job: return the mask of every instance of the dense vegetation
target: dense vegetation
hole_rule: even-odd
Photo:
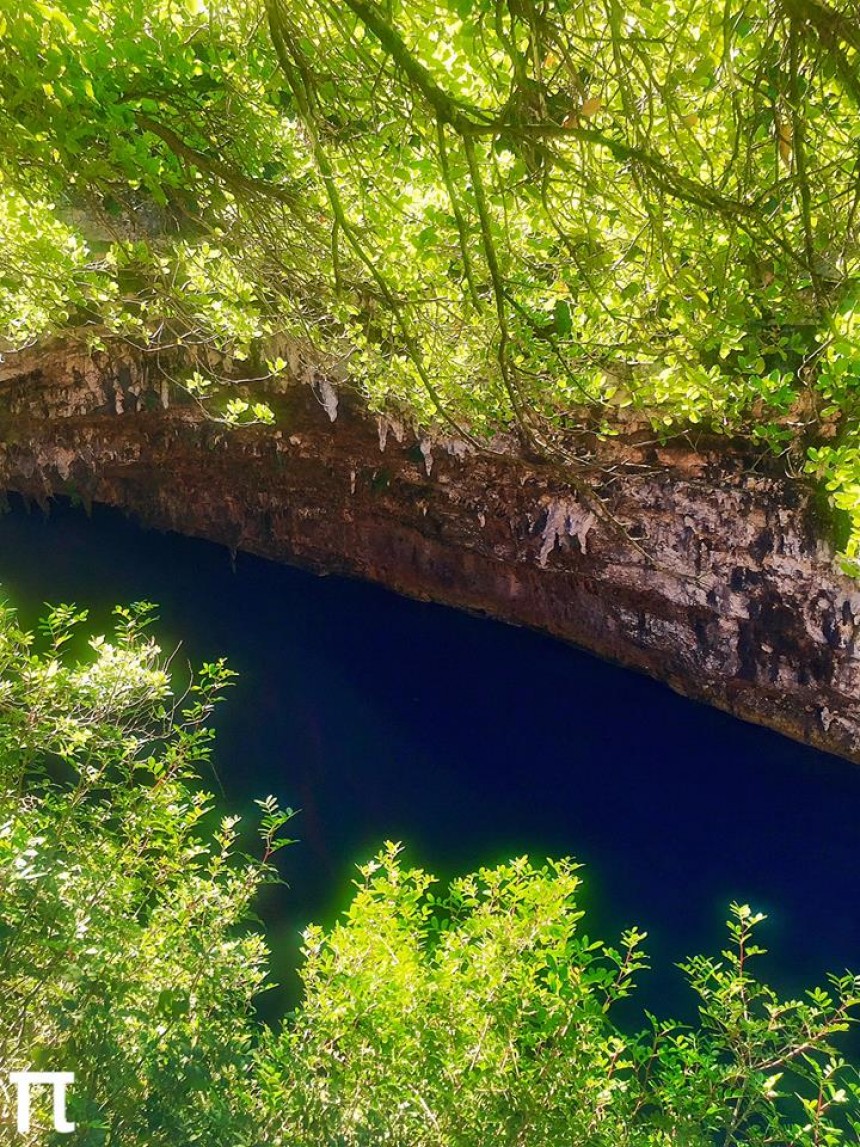
[[[82,641],[83,616],[68,606],[53,609],[36,637],[22,631],[8,606],[0,610],[0,1068],[75,1071],[69,1115],[79,1125],[74,1140],[54,1136],[42,1111],[29,1143],[76,1142],[107,1147],[395,1146],[400,1147],[624,1147],[792,1144],[801,1147],[857,1143],[860,1136],[860,1079],[832,1048],[860,1005],[860,982],[846,976],[797,1000],[783,1000],[753,975],[758,918],[746,906],[732,906],[729,945],[719,958],[694,957],[683,968],[699,1002],[700,1024],[694,1028],[649,1016],[639,1032],[616,1022],[616,1004],[629,996],[644,965],[643,934],[631,929],[617,948],[588,936],[578,904],[579,871],[569,860],[536,866],[524,858],[456,881],[440,893],[427,873],[405,866],[394,844],[360,871],[352,906],[333,930],[306,930],[302,1004],[275,1029],[256,1019],[252,1002],[265,984],[266,948],[253,914],[255,892],[275,874],[273,863],[289,814],[261,801],[259,857],[241,855],[235,817],[214,824],[197,772],[213,748],[207,717],[230,675],[222,663],[206,665],[191,686],[175,697],[165,661],[147,631],[147,607],[119,610],[114,634]],[[14,1135],[9,1097],[0,1095],[4,1142]]]
[[[854,516],[847,554],[860,559],[860,116],[860,11],[855,0],[598,0],[593,6],[553,0],[0,0],[0,350],[10,353],[62,331],[97,349],[120,338],[155,356],[179,387],[227,421],[271,421],[266,386],[284,372],[358,387],[369,404],[494,451],[500,431],[565,466],[579,489],[594,476],[582,428],[612,436],[630,408],[665,436],[702,430],[741,436],[824,480],[836,506]],[[637,1031],[617,1017],[645,967],[644,934],[631,930],[616,947],[588,937],[578,904],[579,866],[519,859],[437,888],[432,876],[407,866],[393,844],[361,870],[350,910],[332,930],[305,933],[302,1005],[275,1028],[258,1018],[254,1002],[268,985],[266,940],[253,912],[291,814],[261,800],[258,854],[245,856],[235,817],[218,818],[198,773],[213,749],[209,715],[232,674],[210,663],[178,697],[142,606],[118,610],[114,633],[82,642],[83,614],[62,605],[31,636],[0,606],[0,1067],[75,1071],[71,1110],[80,1142],[104,1147],[393,1145],[407,1147],[839,1144],[860,1142],[860,1078],[836,1050],[860,1003],[860,983],[849,975],[788,1001],[754,977],[759,915],[733,904],[726,951],[683,966],[700,1008],[696,1028],[646,1015]],[[31,1143],[51,1142],[48,1114],[41,1110]],[[11,1096],[0,1091],[0,1125],[12,1128]]]
[[[243,361],[254,384],[245,398],[220,394],[221,411],[237,421],[271,417],[259,391],[267,377],[304,363],[360,388],[375,407],[390,407],[491,449],[495,432],[513,428],[528,445],[587,476],[589,457],[571,453],[567,431],[586,426],[612,434],[621,408],[641,408],[665,435],[698,427],[746,436],[825,479],[837,505],[860,518],[860,419],[857,406],[860,167],[860,11],[855,0],[640,0],[584,5],[563,0],[169,0],[26,0],[0,9],[0,326],[8,348],[71,325],[96,344],[114,334],[158,352],[179,343],[190,348],[180,383],[205,400]]]

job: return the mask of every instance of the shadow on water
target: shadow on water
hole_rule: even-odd
[[[262,910],[276,947],[275,972],[294,1000],[300,928],[311,919],[330,923],[347,900],[354,863],[367,860],[386,838],[408,842],[408,857],[445,877],[526,852],[534,857],[572,855],[584,862],[590,932],[612,936],[634,923],[648,930],[653,967],[636,998],[653,1010],[691,1017],[691,998],[673,964],[694,951],[716,952],[723,944],[725,911],[731,899],[745,900],[771,917],[761,938],[774,952],[763,969],[785,990],[796,991],[831,971],[860,970],[860,866],[856,863],[860,769],[679,697],[663,686],[536,634],[400,598],[372,585],[315,576],[240,554],[233,569],[228,552],[207,542],[143,531],[116,512],[97,507],[91,519],[63,502],[54,505],[48,518],[17,503],[0,522],[0,584],[30,625],[45,601],[75,601],[105,625],[113,603],[145,598],[159,603],[161,644],[182,640],[182,655],[192,662],[224,654],[241,679],[218,715],[217,770],[228,806],[253,816],[253,798],[271,793],[301,811],[292,826],[301,843],[280,854],[289,888],[270,895]]]

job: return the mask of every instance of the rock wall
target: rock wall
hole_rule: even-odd
[[[564,469],[523,456],[510,442],[494,455],[473,452],[463,441],[421,438],[397,423],[370,416],[349,392],[297,382],[271,398],[279,419],[276,427],[229,428],[206,419],[193,402],[178,402],[151,361],[124,349],[88,356],[68,345],[8,357],[0,366],[0,485],[40,501],[63,494],[122,507],[142,521],[320,572],[366,577],[400,592],[537,628],[663,680],[678,691],[860,762],[860,657],[855,643],[860,617],[860,584],[841,575],[816,520],[814,493],[722,439],[659,445],[641,427],[629,426],[607,444],[573,442],[600,455],[596,479],[612,519],[579,497]]]

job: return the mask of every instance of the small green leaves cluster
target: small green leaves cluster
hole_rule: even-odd
[[[833,320],[820,354],[817,387],[820,397],[822,417],[830,421],[833,438],[809,449],[806,466],[807,472],[822,480],[834,506],[848,515],[851,524],[850,533],[845,546],[846,570],[854,575],[858,573],[857,559],[860,555],[860,317],[856,310],[860,301],[860,291],[856,286],[848,293]]]
[[[93,304],[104,308],[116,294],[109,280],[100,278],[81,235],[58,218],[51,203],[40,199],[26,199],[0,181],[0,252],[3,269],[0,275],[0,336],[10,349],[28,345],[44,334],[65,327],[86,295],[91,296]]]
[[[180,697],[174,695],[164,660],[148,629],[153,607],[143,603],[118,609],[111,634],[84,638],[85,612],[63,604],[49,610],[36,637],[20,628],[10,607],[0,606],[0,1063],[9,1069],[74,1070],[77,1084],[71,1111],[86,1144],[171,1145],[196,1142],[234,1147],[253,1141],[247,1124],[251,1104],[248,1075],[257,1035],[251,1003],[264,984],[266,952],[262,937],[247,925],[259,885],[272,877],[269,859],[288,814],[267,805],[266,856],[255,861],[236,854],[236,817],[207,831],[213,801],[196,778],[212,752],[212,732],[207,720],[233,674],[220,661],[204,666]],[[27,1143],[47,1142],[41,1119]]]
[[[255,344],[271,330],[269,290],[243,260],[240,250],[255,247],[246,227],[238,239],[241,211],[237,196],[244,188],[253,199],[271,171],[301,170],[288,159],[295,152],[260,82],[258,18],[239,4],[212,14],[203,3],[80,3],[72,1],[4,7],[0,23],[0,351],[13,351],[60,330],[78,332],[91,349],[100,349],[108,338],[119,338],[151,351],[188,347],[188,357],[219,384],[236,378]],[[222,384],[206,397],[206,406],[226,422],[272,421],[261,395],[246,408],[225,405]],[[209,372],[210,350],[230,368]]]

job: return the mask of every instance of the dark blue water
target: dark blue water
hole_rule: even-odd
[[[207,543],[141,530],[114,512],[98,509],[91,517],[58,503],[48,518],[17,505],[0,522],[0,584],[30,623],[44,601],[76,601],[106,625],[112,603],[145,598],[159,603],[163,646],[182,640],[182,656],[194,662],[224,654],[242,677],[219,714],[218,778],[229,806],[251,813],[253,798],[271,793],[301,811],[292,826],[301,842],[282,853],[289,890],[278,890],[263,908],[277,948],[275,967],[290,996],[294,994],[299,929],[311,919],[330,922],[345,902],[355,863],[367,860],[386,838],[408,842],[410,859],[450,876],[517,854],[572,856],[586,863],[586,900],[594,932],[611,935],[634,923],[646,929],[655,969],[642,980],[642,1001],[664,1013],[689,1014],[692,1001],[673,963],[696,951],[720,949],[728,903],[739,898],[770,914],[762,939],[772,950],[764,969],[791,991],[821,979],[826,971],[860,970],[860,869],[857,859],[860,769],[681,698],[662,686],[536,634],[402,599],[373,586],[310,575],[239,554],[234,569],[227,551]]]

